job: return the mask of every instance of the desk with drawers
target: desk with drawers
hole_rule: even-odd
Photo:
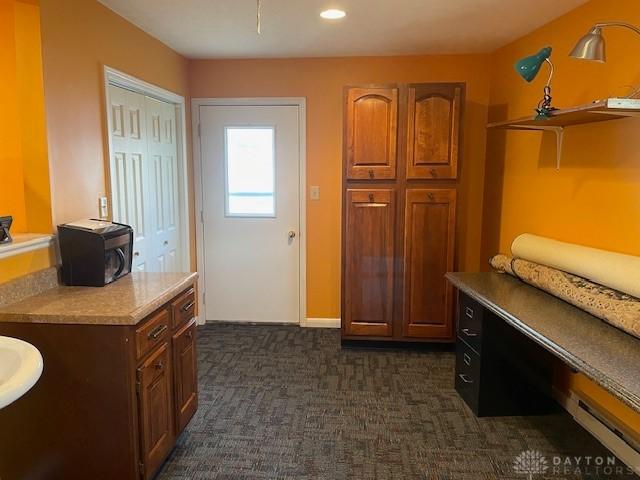
[[[574,370],[582,373],[636,411],[640,411],[640,376],[637,369],[640,364],[640,340],[557,298],[505,274],[491,273],[448,273],[446,277],[458,289],[456,389],[477,416],[487,416],[541,414],[558,408],[551,398],[553,363],[556,356]]]

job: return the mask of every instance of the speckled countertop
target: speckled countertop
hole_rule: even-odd
[[[55,286],[41,290],[30,296],[24,296],[16,301],[0,306],[0,322],[42,323],[108,325],[134,325],[197,281],[197,273],[132,273],[105,287],[79,287]]]
[[[448,273],[446,277],[454,285],[510,324],[560,358],[571,367],[581,372],[635,410],[640,412],[640,340],[557,298],[505,274],[491,273]]]

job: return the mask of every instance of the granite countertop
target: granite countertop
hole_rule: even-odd
[[[640,340],[618,329],[580,309],[506,274],[490,273],[449,273],[445,276],[452,284],[558,357],[574,369],[581,372],[635,410],[640,412]]]
[[[104,287],[72,287],[56,285],[10,303],[0,306],[0,322],[75,324],[106,325],[135,325],[147,316],[187,288],[195,283],[198,277],[198,273],[132,273]]]

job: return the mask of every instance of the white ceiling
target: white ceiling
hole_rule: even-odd
[[[256,0],[98,0],[103,4],[182,54],[190,58],[241,58],[382,55],[464,53],[489,52],[512,41],[585,2],[587,0],[262,0],[262,35],[256,35]],[[329,7],[346,9],[348,17],[339,21],[329,21],[319,18],[319,12]]]

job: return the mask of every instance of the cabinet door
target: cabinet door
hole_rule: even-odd
[[[344,275],[343,290],[344,300],[343,327],[345,335],[382,336],[392,336],[394,275],[395,192],[390,189],[363,190],[349,189],[346,194],[344,245]]]
[[[437,178],[450,179],[457,178],[460,136],[460,130],[464,84],[428,84],[410,85],[408,91],[408,105],[406,174],[408,179],[433,179]]]
[[[398,88],[350,88],[347,93],[345,127],[346,141],[345,158],[347,179],[394,179],[396,175],[398,99]]]
[[[174,378],[176,409],[176,432],[178,436],[181,433],[196,412],[198,403],[197,382],[196,332],[196,326],[195,318],[173,336]]]
[[[406,193],[405,219],[404,310],[403,335],[409,337],[448,339],[453,338],[453,287],[444,279],[445,272],[453,270],[454,254],[455,215],[456,193],[455,189],[409,189]]]
[[[140,423],[141,461],[143,465],[143,478],[152,478],[171,450],[174,444],[173,397],[170,353],[169,344],[165,343],[154,351],[151,355],[138,369],[138,411]]]

